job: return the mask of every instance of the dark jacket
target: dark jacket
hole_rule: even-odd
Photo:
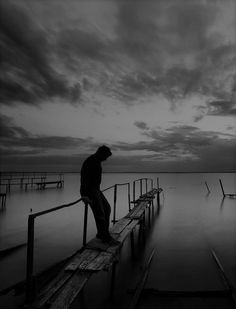
[[[80,190],[81,196],[89,196],[91,192],[95,189],[100,191],[100,188],[102,173],[101,161],[99,159],[96,155],[97,154],[92,154],[94,155],[89,156],[84,162],[81,169],[81,183]]]

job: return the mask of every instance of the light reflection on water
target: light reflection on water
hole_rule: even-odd
[[[157,253],[152,263],[152,270],[147,284],[151,287],[158,287],[164,289],[198,288],[203,286],[207,288],[220,288],[220,284],[214,264],[210,255],[210,247],[215,249],[231,279],[236,283],[236,199],[225,198],[223,201],[218,179],[222,178],[225,189],[228,193],[236,193],[236,174],[104,174],[102,188],[108,187],[116,183],[132,182],[133,180],[144,177],[153,178],[155,183],[158,176],[160,180],[160,184],[164,191],[161,200],[162,205],[159,216],[156,218],[147,243],[147,248],[156,247]],[[26,193],[16,188],[7,198],[7,209],[0,212],[0,249],[26,241],[27,227],[27,219],[31,209],[36,212],[74,201],[79,198],[79,174],[65,174],[65,189],[50,188],[44,191],[30,190]],[[75,252],[82,244],[83,218],[83,203],[44,216],[36,219],[35,232],[35,272],[40,271]],[[0,260],[0,270],[2,278],[0,285],[0,289],[25,278],[26,248],[22,248],[6,258]],[[127,195],[127,187],[118,187],[117,218],[123,217],[128,212]],[[93,237],[95,233],[95,226],[93,218],[89,210],[88,239]],[[113,206],[113,189],[104,193]],[[207,194],[205,182],[206,180],[212,193]],[[137,184],[137,196],[139,188]]]

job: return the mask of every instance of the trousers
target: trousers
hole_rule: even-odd
[[[94,217],[97,229],[97,236],[101,238],[104,238],[110,235],[109,232],[109,225],[110,221],[111,207],[109,203],[104,195],[100,190],[96,189],[94,189],[88,194],[87,195],[90,199],[91,201],[90,206],[92,210]]]

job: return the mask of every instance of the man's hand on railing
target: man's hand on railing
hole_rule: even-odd
[[[81,198],[84,203],[88,203],[91,204],[92,202],[92,201],[89,197],[85,196],[82,196]]]

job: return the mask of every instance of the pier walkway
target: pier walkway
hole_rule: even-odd
[[[84,230],[84,245],[82,249],[69,260],[47,284],[36,294],[35,288],[34,279],[30,271],[30,265],[27,265],[28,268],[26,298],[28,306],[26,307],[33,309],[39,309],[48,308],[52,309],[69,308],[76,297],[83,289],[86,283],[93,274],[103,270],[107,271],[112,269],[111,286],[111,294],[114,285],[115,277],[115,269],[119,259],[119,253],[126,239],[130,237],[131,248],[132,256],[134,256],[134,230],[139,224],[139,236],[141,237],[144,230],[146,213],[147,210],[150,225],[150,215],[154,208],[153,201],[156,195],[159,203],[159,196],[162,191],[161,187],[157,189],[153,188],[132,202],[134,204],[133,208],[129,207],[129,211],[126,216],[117,221],[114,214],[113,223],[115,224],[111,227],[110,232],[115,239],[119,241],[119,245],[111,246],[98,240],[100,239],[94,238],[86,243],[86,227],[88,208],[88,204],[85,203]],[[28,239],[28,251],[30,247],[30,239]]]

